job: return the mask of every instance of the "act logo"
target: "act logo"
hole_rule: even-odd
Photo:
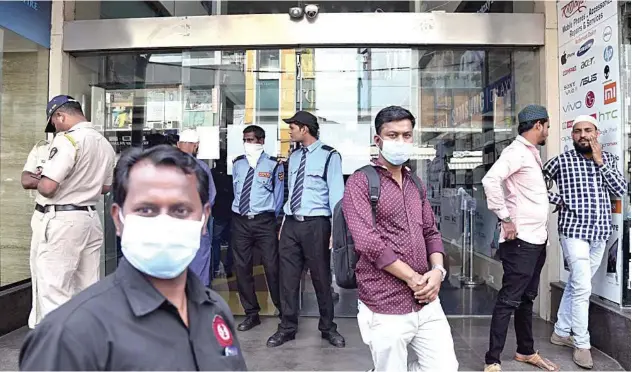
[[[573,0],[568,3],[561,8],[561,12],[562,14],[565,18],[569,18],[575,14],[576,13],[580,13],[584,11],[586,9],[585,0]]]
[[[595,95],[593,91],[588,91],[585,98],[585,104],[587,108],[592,108],[595,102]]]
[[[610,45],[608,45],[604,50],[603,56],[605,61],[606,62],[610,62],[612,59],[614,55],[614,48]]]
[[[617,100],[616,86],[616,82],[613,82],[608,84],[604,85],[604,105],[615,103]]]
[[[587,53],[593,45],[594,43],[594,39],[590,39],[582,45],[579,49],[576,54],[579,58],[580,57]]]
[[[592,58],[585,60],[581,62],[580,68],[583,69],[592,65],[594,60],[594,57],[590,57]]]
[[[597,73],[592,74],[592,75],[582,78],[580,85],[580,86],[584,86],[594,82],[597,80]]]

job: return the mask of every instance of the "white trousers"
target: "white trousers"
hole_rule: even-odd
[[[100,250],[103,240],[103,234],[99,217],[96,211],[89,211],[49,212],[45,214],[35,211],[31,220],[32,236],[30,254],[30,265],[32,285],[32,307],[28,321],[29,328],[34,328],[49,313],[67,301],[73,296],[99,280]]]
[[[365,305],[359,301],[359,312],[357,317],[363,342],[370,347],[375,371],[436,371],[449,372],[458,370],[458,363],[456,358],[450,326],[442,309],[439,299],[423,307],[420,311],[401,315],[391,315],[374,313]],[[413,349],[417,357],[416,361],[408,363],[408,344]]]

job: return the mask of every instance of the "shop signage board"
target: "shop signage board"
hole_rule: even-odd
[[[621,83],[619,76],[619,38],[617,8],[617,0],[594,1],[574,0],[557,2],[558,18],[558,55],[560,98],[561,151],[568,151],[573,149],[571,134],[573,119],[581,114],[592,115],[600,122],[600,135],[599,140],[604,150],[613,154],[619,159],[618,164],[619,170],[623,170],[622,126]],[[614,231],[607,244],[605,255],[601,266],[593,279],[593,293],[616,303],[621,304],[622,286],[622,235],[623,219],[620,199],[612,199],[612,215]],[[568,280],[568,272],[562,265],[560,278],[564,281]]]

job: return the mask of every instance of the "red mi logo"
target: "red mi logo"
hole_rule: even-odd
[[[608,104],[613,103],[617,101],[616,90],[616,82],[614,82],[604,85],[604,104]]]

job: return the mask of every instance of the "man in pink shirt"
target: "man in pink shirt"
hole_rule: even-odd
[[[485,372],[501,372],[500,357],[505,343],[510,320],[513,312],[517,343],[516,360],[537,366],[546,370],[554,371],[560,369],[555,364],[543,358],[535,351],[532,330],[532,316],[533,302],[538,293],[540,274],[546,259],[547,225],[549,212],[547,188],[542,173],[542,161],[537,147],[545,144],[549,126],[547,109],[541,106],[529,105],[518,114],[518,135],[515,141],[507,147],[482,180],[487,198],[488,208],[496,214],[501,221],[500,248],[500,257],[504,271],[501,290],[498,295],[491,322],[489,351],[485,355]]]

